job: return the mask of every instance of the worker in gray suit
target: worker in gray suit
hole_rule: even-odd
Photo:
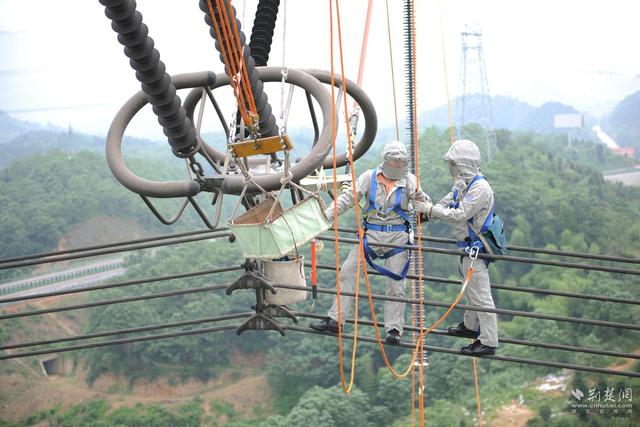
[[[356,196],[351,188],[337,199],[337,215],[344,213],[362,198],[367,199],[363,214],[363,227],[365,231],[363,242],[365,258],[369,266],[386,276],[386,296],[405,298],[405,279],[408,272],[410,253],[404,249],[376,246],[377,243],[406,245],[413,242],[410,221],[410,216],[414,211],[425,212],[432,205],[427,195],[418,188],[416,177],[408,171],[408,154],[405,145],[397,141],[393,141],[385,146],[382,154],[383,162],[377,168],[364,172],[355,182]],[[403,331],[405,302],[386,301],[384,305],[384,317],[387,343],[398,344]],[[354,292],[355,288],[359,250],[356,245],[349,253],[340,270],[340,288],[342,292]],[[315,330],[334,332],[338,332],[338,307],[337,296],[326,318],[309,326]],[[348,316],[353,300],[353,296],[340,296],[340,318],[343,323]],[[332,203],[326,212],[328,218],[333,221],[334,207]],[[384,264],[375,261],[381,259]]]
[[[451,192],[436,204],[428,209],[427,218],[432,221],[441,220],[451,223],[453,227],[453,234],[459,248],[465,251],[466,255],[461,257],[459,267],[460,274],[464,277],[472,262],[472,257],[479,252],[486,252],[481,235],[493,220],[494,195],[489,183],[480,173],[480,164],[481,158],[479,148],[470,140],[458,140],[453,143],[443,158],[448,163],[449,169],[455,183]],[[497,326],[497,315],[493,313],[465,310],[464,321],[448,330],[449,335],[477,338],[472,344],[461,349],[463,353],[473,355],[485,355],[494,354],[498,345]],[[492,296],[487,262],[479,259],[473,265],[474,272],[473,277],[466,290],[466,295],[469,305],[482,308],[495,308]]]

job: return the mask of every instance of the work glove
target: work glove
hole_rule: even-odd
[[[430,212],[433,205],[430,199],[429,197],[429,199],[415,203],[417,204],[420,220],[422,222],[427,222],[430,220],[429,216],[429,212]]]
[[[333,207],[329,207],[331,208],[327,208],[324,213],[327,218],[329,223],[330,223],[332,227],[334,222]]]

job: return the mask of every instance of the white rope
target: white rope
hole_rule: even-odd
[[[245,20],[246,10],[246,0],[243,0],[243,4],[242,21],[242,28],[244,28],[246,32]]]
[[[288,70],[286,66],[286,38],[287,16],[287,0],[283,0],[283,13],[284,15],[283,20],[282,43],[282,48],[281,85],[280,114],[281,128],[286,128],[285,119],[285,85],[288,75]]]

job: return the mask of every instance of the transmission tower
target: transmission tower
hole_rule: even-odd
[[[482,41],[482,33],[480,29],[472,29],[467,25],[462,33],[462,46],[460,64],[459,96],[456,105],[456,133],[458,139],[469,139],[477,143],[486,153],[487,162],[491,161],[496,138],[493,126],[492,104],[487,77]]]

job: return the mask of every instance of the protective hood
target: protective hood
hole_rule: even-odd
[[[383,161],[380,167],[382,170],[383,174],[386,178],[395,180],[400,179],[406,176],[408,169],[408,154],[406,146],[402,143],[398,141],[393,141],[385,145],[382,153]],[[390,160],[395,160],[394,164],[400,162],[403,166],[390,165]]]
[[[480,151],[475,143],[469,140],[456,140],[442,158],[448,162],[453,162],[453,167],[450,163],[449,168],[450,172],[454,178],[463,179],[467,181],[471,179],[480,173],[480,168],[481,158]]]

